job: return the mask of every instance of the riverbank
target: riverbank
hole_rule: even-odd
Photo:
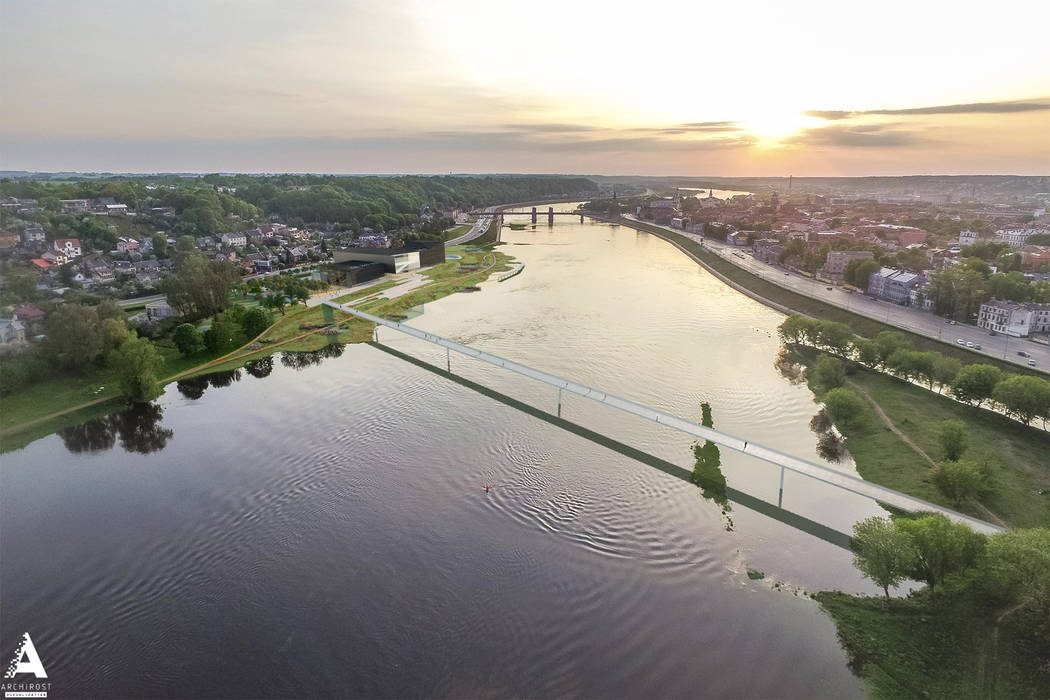
[[[935,600],[925,591],[914,598],[886,600],[872,597],[852,596],[837,592],[822,592],[813,596],[835,622],[840,640],[849,657],[850,668],[867,683],[871,696],[875,698],[998,698],[1045,697],[1046,686],[1039,687],[1038,659],[1030,658],[1031,651],[1022,643],[1027,630],[1008,617],[997,623],[996,616],[969,599],[951,601]]]
[[[936,487],[930,477],[930,470],[941,457],[937,428],[945,420],[960,420],[966,425],[969,445],[966,456],[982,465],[993,488],[973,502],[963,503],[957,510],[981,519],[1002,521],[1009,527],[1050,527],[1050,477],[1045,466],[1050,440],[1046,432],[1023,424],[997,413],[959,402],[892,376],[857,366],[846,376],[846,387],[859,393],[868,404],[868,409],[851,425],[836,426],[847,439],[846,447],[856,463],[858,473],[866,480],[948,507],[955,507]],[[788,357],[790,361],[806,367],[810,387],[818,401],[827,390],[814,381],[812,367],[819,353],[815,348],[792,345]]]
[[[39,383],[16,395],[4,397],[2,421],[0,425],[0,453],[15,449],[54,431],[113,410],[122,400],[116,390],[118,383],[113,370],[102,368],[81,377],[62,377]],[[338,324],[339,335],[321,335],[319,331],[328,324],[321,306],[296,308],[275,317],[274,323],[258,337],[233,351],[182,357],[168,340],[154,343],[165,360],[164,376],[157,380],[163,385],[187,377],[239,368],[247,361],[264,358],[278,352],[313,351],[332,343],[365,342],[372,339],[372,325],[358,319],[349,319]],[[429,303],[485,281],[493,274],[509,270],[512,257],[494,250],[489,246],[466,245],[448,248],[459,257],[422,272],[429,282],[397,298],[368,300],[363,307],[375,314],[386,316],[404,313],[414,307]],[[384,282],[365,289],[351,292],[334,300],[340,303],[370,297],[394,286],[394,282]],[[318,326],[305,330],[299,326]]]
[[[798,313],[814,318],[845,323],[857,334],[869,338],[889,329],[907,336],[916,350],[933,350],[967,364],[979,363],[992,365],[1009,372],[1044,377],[1046,373],[1033,370],[1015,363],[1004,362],[1000,359],[972,352],[953,343],[947,343],[857,314],[781,287],[757,276],[725,260],[720,256],[707,250],[695,241],[685,236],[654,225],[621,217],[616,223],[657,236],[672,244],[724,283],[771,308],[786,314]]]

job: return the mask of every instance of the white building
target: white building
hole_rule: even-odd
[[[221,240],[224,245],[235,247],[244,247],[247,243],[247,236],[243,233],[227,233],[221,235]]]
[[[1013,301],[993,299],[981,305],[977,326],[1013,337],[1026,337],[1031,333],[1043,333],[1050,332],[1050,304],[1021,303]]]
[[[77,239],[59,239],[54,242],[54,250],[58,253],[63,255],[68,259],[82,256],[82,251],[81,242]]]
[[[959,237],[959,243],[960,247],[965,246],[972,245],[978,241],[978,234],[973,231],[965,230],[960,232]]]
[[[1004,229],[996,232],[997,239],[1005,242],[1014,248],[1020,248],[1024,245],[1027,238],[1038,233],[1045,233],[1045,231],[1034,229]]]

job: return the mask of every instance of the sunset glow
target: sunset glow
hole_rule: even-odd
[[[1046,5],[1010,1],[990,14],[981,6],[944,8],[895,1],[845,13],[838,3],[753,3],[745,13],[732,5],[662,2],[629,9],[595,2],[507,4],[473,2],[316,2],[305,13],[281,2],[191,1],[169,6],[113,0],[101,3],[13,0],[3,3],[0,37],[4,47],[0,84],[0,168],[20,169],[329,171],[342,172],[619,172],[629,154],[634,172],[693,174],[888,174],[904,172],[1044,172],[1050,157],[1050,71],[1041,30],[1050,18]]]

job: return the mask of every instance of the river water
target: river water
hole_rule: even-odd
[[[804,592],[828,589],[875,592],[852,568],[850,552],[736,503],[727,512],[684,481],[371,346],[359,345],[325,356],[291,356],[206,380],[170,386],[154,408],[111,416],[47,437],[2,457],[0,500],[0,652],[10,655],[24,631],[30,633],[52,684],[51,697],[150,696],[188,697],[329,696],[858,697],[863,684],[849,672],[832,623]],[[412,325],[697,421],[702,400],[712,403],[715,427],[817,462],[816,438],[807,425],[816,408],[809,390],[784,380],[773,366],[780,315],[723,286],[659,238],[623,227],[563,220],[503,233],[504,250],[525,263],[523,274],[430,304]],[[686,468],[693,467],[690,439],[575,396],[566,396],[562,415],[576,423]],[[788,473],[783,507],[841,530],[879,510],[868,501]],[[554,389],[454,356],[452,372],[548,411],[556,410]],[[723,449],[723,468],[730,486],[775,503],[780,479],[775,468]],[[444,351],[382,329],[382,344],[445,368]],[[767,573],[763,580],[749,580],[747,567]]]

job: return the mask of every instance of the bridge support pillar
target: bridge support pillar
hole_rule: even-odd
[[[581,224],[584,223],[584,215],[582,214],[580,214],[580,222]]]
[[[554,211],[553,207],[549,207],[548,212],[548,225],[553,227],[554,223]]]
[[[784,482],[785,468],[781,465],[780,482],[778,498],[778,508],[783,506],[782,505],[783,492],[784,486]]]
[[[531,220],[532,225],[537,223],[537,207],[532,207]]]
[[[562,389],[559,386],[558,393],[557,415],[560,419],[561,416],[562,404]]]
[[[451,375],[450,354],[450,350],[451,349],[447,348],[446,349],[447,371],[449,375]]]

